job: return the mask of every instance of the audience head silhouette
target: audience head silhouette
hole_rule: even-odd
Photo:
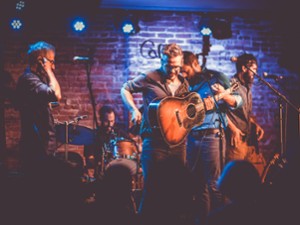
[[[261,184],[261,180],[258,172],[252,163],[244,160],[235,160],[230,162],[225,166],[223,171],[218,181],[218,186],[219,190],[231,200],[234,201],[241,201],[250,200],[254,200],[259,191]]]

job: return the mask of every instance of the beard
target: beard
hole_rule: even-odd
[[[244,76],[244,80],[246,84],[253,84],[254,80],[254,75],[248,74],[250,73],[245,73]]]

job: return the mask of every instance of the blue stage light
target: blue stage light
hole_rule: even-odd
[[[140,29],[138,25],[138,20],[132,16],[128,16],[127,19],[125,16],[125,18],[121,23],[121,30],[124,34],[129,35],[133,35],[139,32]]]
[[[84,20],[82,19],[77,19],[73,21],[73,30],[77,32],[81,32],[85,30],[87,26]]]
[[[123,33],[127,34],[131,34],[135,33],[134,24],[133,26],[132,22],[128,21],[126,23],[125,21],[122,25],[122,29]]]
[[[199,25],[199,30],[201,34],[201,35],[206,36],[208,36],[212,34],[212,30],[210,21],[212,21],[209,19],[211,18],[205,15],[201,18]]]
[[[200,33],[204,36],[208,36],[212,34],[212,30],[208,27],[205,27],[205,26],[201,28]]]
[[[16,30],[20,30],[22,28],[23,24],[21,20],[19,19],[12,19],[11,23],[10,24],[12,28],[12,29]]]

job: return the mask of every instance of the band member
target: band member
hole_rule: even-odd
[[[122,129],[116,123],[116,115],[114,110],[111,106],[105,105],[100,108],[99,112],[99,116],[101,124],[100,125],[96,132],[96,141],[92,145],[88,145],[84,147],[84,154],[86,161],[86,168],[91,170],[88,175],[95,178],[94,175],[98,176],[99,175],[104,172],[106,164],[109,162],[107,161],[113,158],[114,152],[113,152],[118,140],[124,139],[130,141],[134,143],[129,133]]]
[[[159,204],[159,200],[156,196],[151,194],[151,185],[148,180],[155,172],[157,165],[172,158],[176,158],[181,166],[185,164],[186,150],[186,143],[184,142],[175,147],[172,148],[166,143],[160,130],[152,128],[148,119],[148,108],[150,103],[155,99],[162,99],[168,96],[180,96],[189,91],[189,86],[187,81],[180,75],[180,71],[183,64],[183,55],[182,50],[177,44],[174,43],[164,46],[161,59],[161,67],[146,74],[140,74],[132,80],[125,82],[121,90],[121,95],[124,103],[130,111],[132,121],[136,124],[141,123],[140,133],[143,141],[142,145],[141,162],[144,180],[144,185],[141,202],[140,201],[139,213],[145,221],[154,221],[159,214],[167,209],[160,209],[163,204]],[[133,93],[141,92],[143,96],[143,116],[134,101]],[[170,174],[170,176],[176,176],[176,174]],[[154,180],[152,176],[150,180]]]
[[[227,157],[227,161],[244,159],[252,161],[253,152],[256,152],[258,155],[258,142],[262,139],[264,134],[264,130],[256,123],[252,114],[252,90],[251,90],[254,79],[254,75],[257,71],[257,61],[255,57],[251,54],[245,54],[240,55],[237,59],[236,64],[236,73],[233,77],[233,80],[239,84],[238,92],[242,98],[244,103],[241,108],[234,111],[228,111],[227,115],[229,119],[229,123],[228,136],[229,139],[228,144]]]
[[[202,124],[193,128],[188,137],[187,159],[189,167],[193,176],[194,183],[195,215],[196,224],[205,224],[209,212],[213,209],[223,204],[223,199],[221,194],[217,188],[217,181],[220,175],[224,163],[226,144],[225,146],[224,130],[227,126],[226,110],[238,108],[242,103],[241,97],[230,90],[230,83],[228,78],[223,73],[203,68],[199,65],[197,57],[192,52],[184,51],[184,64],[182,70],[183,75],[188,79],[191,87],[191,91],[199,93],[205,104],[206,111],[204,120]]]
[[[61,100],[61,91],[60,86],[54,74],[55,64],[55,47],[48,43],[40,41],[30,46],[28,52],[27,51],[29,64],[25,72],[18,80],[17,86],[18,102],[18,106],[20,111],[21,123],[21,134],[20,147],[22,158],[22,162],[25,170],[32,168],[40,160],[48,156],[53,156],[56,150],[56,137],[55,132],[54,119],[51,111],[50,102],[55,102]]]

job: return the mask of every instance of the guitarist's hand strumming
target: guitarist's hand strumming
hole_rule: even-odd
[[[136,125],[136,124],[140,124],[142,119],[142,115],[140,111],[138,109],[135,109],[131,110],[131,122]]]

